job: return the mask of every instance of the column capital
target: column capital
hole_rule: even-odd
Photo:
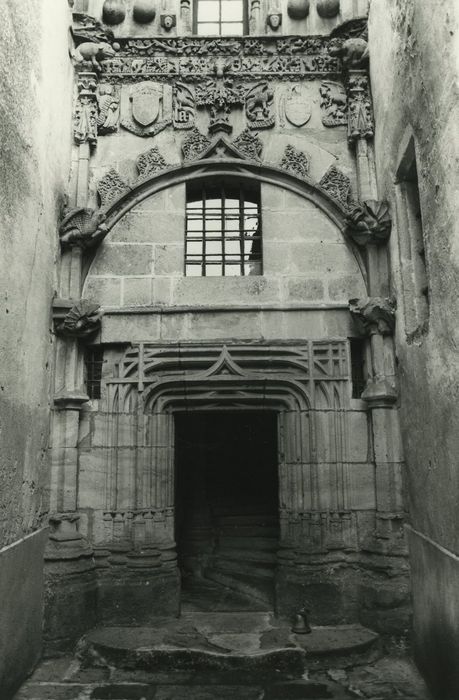
[[[366,336],[378,335],[387,336],[393,335],[395,324],[395,320],[396,302],[395,298],[373,297],[368,297],[360,299],[356,298],[349,300],[349,307],[351,315],[361,335]]]
[[[392,223],[387,202],[374,200],[367,200],[356,204],[350,211],[346,217],[347,224],[346,231],[347,236],[360,246],[375,245],[380,245],[386,243],[390,236]]]

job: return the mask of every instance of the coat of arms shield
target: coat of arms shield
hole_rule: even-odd
[[[130,97],[132,108],[132,117],[141,127],[147,127],[151,125],[157,120],[160,113],[161,105],[163,94],[163,85],[149,82],[138,86],[134,89]]]
[[[304,126],[309,120],[311,116],[310,100],[309,100],[307,95],[299,85],[294,85],[287,96],[286,96],[284,104],[285,116],[292,125],[298,127]]]

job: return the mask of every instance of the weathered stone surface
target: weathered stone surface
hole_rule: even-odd
[[[122,245],[105,242],[99,250],[91,267],[91,275],[119,276],[126,275],[142,275],[151,274],[152,268],[152,258],[153,250],[151,246],[143,245]]]

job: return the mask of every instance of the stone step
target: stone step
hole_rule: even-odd
[[[214,568],[205,570],[205,577],[210,580],[221,584],[237,592],[254,599],[256,601],[268,605],[272,605],[273,601],[273,582],[266,579],[258,579],[248,575],[236,574]]]

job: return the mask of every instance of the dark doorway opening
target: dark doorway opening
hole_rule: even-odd
[[[277,417],[274,412],[228,411],[176,413],[176,536],[179,567],[182,575],[182,609],[197,610],[265,610],[274,608],[274,577],[279,535],[278,502]]]

